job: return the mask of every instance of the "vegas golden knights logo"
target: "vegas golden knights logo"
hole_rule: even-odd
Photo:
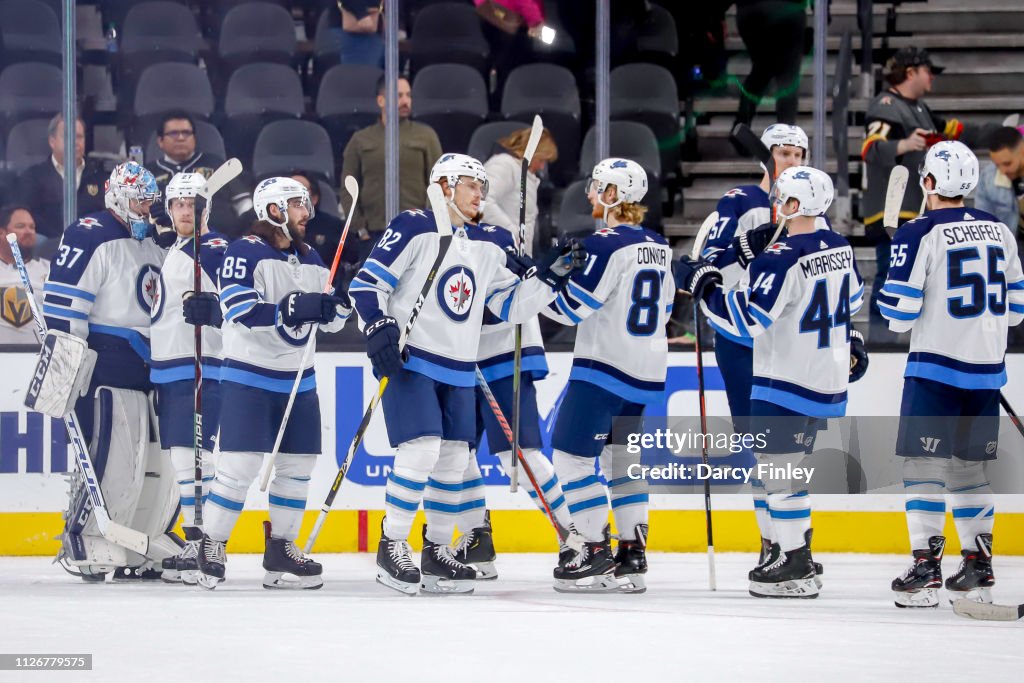
[[[16,328],[21,328],[32,321],[31,308],[25,290],[19,287],[2,287],[0,291],[0,319]]]

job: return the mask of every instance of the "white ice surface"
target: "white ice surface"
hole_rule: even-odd
[[[561,595],[550,589],[552,557],[541,555],[501,555],[498,561],[499,581],[479,583],[474,596],[404,597],[375,583],[374,555],[319,555],[325,566],[325,587],[316,591],[269,591],[262,588],[259,555],[229,556],[228,581],[213,592],[163,584],[130,585],[84,585],[44,558],[0,558],[0,653],[93,653],[93,672],[0,672],[0,681],[106,681],[260,682],[369,681],[415,683],[513,681],[517,683],[616,681],[841,681],[852,680],[1024,681],[1024,623],[975,622],[955,616],[945,599],[938,609],[906,610],[894,608],[888,583],[908,565],[906,556],[823,555],[825,588],[819,599],[792,601],[754,599],[747,594],[745,577],[754,557],[728,553],[717,556],[719,591],[708,592],[705,554],[651,554],[646,595]],[[996,558],[997,602],[1024,601],[1024,558]],[[952,574],[960,558],[947,557],[943,569]]]

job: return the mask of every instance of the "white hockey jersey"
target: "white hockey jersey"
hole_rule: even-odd
[[[313,328],[313,323],[294,326],[285,325],[278,311],[278,302],[291,292],[322,292],[330,274],[316,251],[310,248],[302,256],[294,246],[283,251],[271,246],[258,235],[248,235],[231,243],[225,252],[218,278],[221,304],[224,320],[222,328],[223,358],[220,379],[278,393],[289,393],[302,360],[305,346]],[[304,369],[298,392],[315,389],[314,357],[311,353]],[[327,332],[336,332],[344,326],[349,315],[338,315],[333,322],[318,327]]]
[[[729,290],[719,286],[706,293],[701,307],[709,318],[732,335],[753,339],[753,374],[751,398],[772,403],[803,415],[822,418],[845,415],[850,362],[849,339],[852,319],[863,303],[863,283],[856,266],[851,246],[844,237],[820,227],[815,232],[786,237],[773,245],[751,262],[748,268],[751,284],[742,290]]]
[[[555,297],[549,285],[535,278],[523,280],[506,267],[506,253],[477,225],[469,229],[455,228],[451,245],[440,267],[407,343],[410,358],[404,368],[452,386],[474,386],[479,342],[485,307],[503,321],[526,322]],[[404,328],[438,252],[440,238],[431,211],[414,210],[401,213],[392,220],[348,289],[363,324],[369,324],[385,315],[393,316],[400,327]]]
[[[663,237],[642,227],[621,224],[613,229],[603,227],[585,238],[584,243],[589,255],[585,268],[573,273],[566,288],[544,312],[547,316],[564,323],[578,325],[570,379],[593,383],[632,402],[647,404],[659,401],[663,397],[667,363],[667,344],[665,326],[671,311],[676,288],[671,271],[671,250]]]
[[[1007,382],[1004,360],[1009,326],[1019,324],[1024,318],[1024,277],[1013,232],[989,213],[973,208],[950,208],[931,211],[899,227],[892,241],[889,273],[878,299],[880,312],[888,319],[890,328],[898,333],[912,330],[909,356],[905,376],[923,378],[966,389],[998,389]]]
[[[36,328],[29,302],[16,265],[13,261],[9,264],[0,260],[0,344],[38,344]],[[41,307],[43,299],[43,288],[49,269],[49,260],[32,258],[25,263],[37,304]]]
[[[150,314],[158,295],[158,280],[165,253],[150,237],[140,241],[133,238],[128,228],[107,210],[84,216],[65,230],[57,254],[51,264],[49,277],[44,287],[44,314],[48,326],[88,340],[89,346],[99,353],[93,381],[116,387],[129,388],[148,387]]]
[[[192,238],[181,238],[169,251],[163,265],[159,283],[159,294],[152,312],[151,335],[151,380],[157,384],[193,379],[194,347],[194,327],[185,322],[183,315],[183,300],[186,293],[194,290],[194,246]],[[200,255],[202,292],[217,292],[217,275],[228,246],[228,240],[218,233],[210,232],[200,237]],[[222,356],[222,335],[220,329],[204,326],[202,330],[203,374],[204,379],[219,379]]]

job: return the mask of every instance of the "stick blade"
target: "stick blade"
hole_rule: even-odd
[[[104,538],[116,544],[142,555],[148,555],[149,551],[149,540],[148,536],[134,529],[127,527],[115,522],[111,521],[107,523],[107,528],[101,532]]]
[[[720,219],[718,211],[714,211],[706,217],[695,236],[694,243],[691,249],[691,258],[695,260],[700,258],[706,244],[710,232]]]
[[[242,172],[242,165],[238,158],[233,158],[228,160],[214,171],[207,180],[203,188],[199,193],[203,198],[209,200],[211,196],[237,177]]]
[[[894,231],[898,225],[900,211],[909,179],[909,171],[904,165],[895,165],[892,170],[889,177],[886,193],[883,217],[883,225],[887,230]]]
[[[443,236],[452,234],[452,225],[451,220],[443,190],[438,183],[429,183],[427,190],[427,194],[431,209],[433,213],[438,233]]]
[[[957,615],[978,620],[993,621],[1016,621],[1024,617],[1024,605],[1011,606],[977,602],[960,598],[953,603],[953,610]]]
[[[344,178],[344,186],[351,198],[352,205],[354,206],[359,196],[359,185],[357,180],[353,176],[349,175]]]
[[[525,161],[529,164],[532,160],[540,141],[543,131],[543,124],[540,115],[535,115],[533,120],[530,134],[524,154]]]

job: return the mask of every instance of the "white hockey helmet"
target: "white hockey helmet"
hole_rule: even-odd
[[[979,173],[979,162],[974,153],[963,143],[956,141],[941,141],[932,146],[928,151],[920,170],[919,183],[926,194],[937,194],[946,197],[956,197],[968,195],[978,183]],[[924,179],[930,175],[935,179],[935,188],[931,190],[924,189]]]
[[[460,181],[461,177],[469,177],[480,181],[482,185],[483,197],[486,198],[489,187],[487,172],[479,160],[464,154],[448,153],[442,155],[432,167],[429,179],[431,183],[437,183],[443,178],[447,180],[449,187],[454,188]]]
[[[273,177],[264,180],[258,184],[253,194],[253,208],[258,220],[267,222],[279,228],[287,239],[293,239],[287,228],[287,210],[289,201],[293,199],[300,199],[309,212],[309,220],[315,216],[315,210],[311,201],[308,191],[304,185],[294,179],[286,177]],[[277,206],[283,218],[281,222],[275,221],[269,212],[267,207],[272,204]]]
[[[116,165],[105,184],[104,199],[105,207],[129,226],[133,238],[142,242],[149,234],[151,226],[146,216],[130,209],[132,201],[157,201],[160,196],[159,188],[152,173],[136,162],[129,161]]]
[[[648,179],[645,170],[637,163],[631,160],[620,158],[607,158],[595,165],[585,189],[588,195],[591,188],[595,188],[598,195],[598,202],[607,209],[611,208],[621,203],[638,203],[644,198],[648,189]],[[617,190],[617,199],[613,204],[605,205],[601,197],[609,185],[614,185]]]
[[[809,147],[808,136],[799,126],[782,123],[776,123],[768,126],[761,135],[761,141],[769,151],[778,145],[800,147],[803,151],[803,164],[809,164]]]
[[[777,179],[773,192],[780,216],[786,219],[799,215],[808,216],[817,216],[824,215],[834,199],[834,190],[833,183],[829,175],[821,170],[806,166],[798,166],[784,170]],[[787,215],[781,213],[782,207],[791,199],[797,199],[800,205],[795,213]]]
[[[177,173],[171,179],[165,189],[165,198],[168,203],[173,199],[195,198],[203,188],[205,186],[206,180],[202,174],[196,173]]]

